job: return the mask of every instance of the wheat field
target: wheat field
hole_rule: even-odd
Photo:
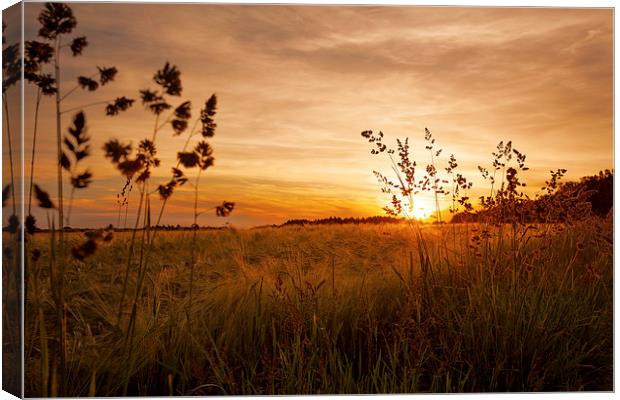
[[[203,231],[198,232],[193,306],[188,316],[187,291],[190,271],[184,257],[190,250],[192,232],[160,232],[154,240],[143,292],[138,297],[134,341],[124,335],[130,311],[124,311],[119,323],[117,313],[123,277],[122,266],[128,240],[121,231],[87,262],[74,261],[66,271],[67,375],[71,396],[119,395],[125,387],[129,395],[300,394],[600,390],[612,390],[612,270],[611,219],[594,218],[572,226],[556,224],[530,226],[516,255],[510,245],[511,227],[479,224],[427,225],[420,229],[429,259],[420,256],[411,226],[404,224],[319,226]],[[49,357],[41,346],[41,336],[53,332],[55,313],[45,266],[45,250],[27,277],[26,342],[26,395],[33,396],[55,395],[54,371],[42,374],[42,358]],[[44,248],[50,233],[37,233],[30,245]],[[130,287],[135,285],[137,274],[135,267],[129,275]],[[78,243],[82,234],[72,233],[67,240]],[[477,243],[475,235],[487,231],[486,238]],[[43,385],[41,376],[52,376],[52,382]]]

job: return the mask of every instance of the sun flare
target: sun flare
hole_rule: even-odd
[[[425,219],[429,216],[427,212],[424,208],[418,207],[414,207],[412,214],[413,217],[419,220],[423,220]]]
[[[419,221],[427,222],[432,219],[436,212],[436,206],[433,198],[423,197],[415,194],[411,200],[408,196],[403,196],[400,194],[396,194],[397,199],[399,200],[402,207],[402,212],[401,216],[410,219],[415,219]],[[382,204],[383,198],[378,197],[378,204]]]
[[[410,216],[418,220],[422,221],[426,220],[432,216],[435,210],[435,204],[430,200],[425,198],[415,197],[413,199],[413,205],[412,209],[409,213]]]

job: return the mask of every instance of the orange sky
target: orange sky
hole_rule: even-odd
[[[138,99],[138,90],[152,86],[151,77],[167,60],[179,67],[184,89],[181,99],[192,100],[194,115],[213,91],[220,97],[216,136],[210,141],[215,148],[216,166],[203,175],[200,198],[202,209],[227,199],[238,204],[230,219],[201,216],[200,225],[222,225],[226,220],[239,227],[282,222],[290,218],[378,215],[385,200],[371,171],[375,169],[389,172],[388,160],[370,156],[368,144],[359,136],[362,129],[382,130],[390,141],[409,135],[418,164],[429,162],[423,144],[424,127],[430,128],[443,150],[441,161],[454,152],[465,174],[474,180],[473,196],[489,190],[478,177],[477,164],[490,165],[492,152],[499,140],[510,140],[526,155],[531,171],[525,176],[533,195],[551,169],[566,167],[572,180],[613,166],[612,89],[612,9],[362,7],[324,6],[71,4],[78,21],[75,36],[86,35],[90,43],[81,57],[63,57],[63,88],[72,87],[77,75],[90,75],[97,65],[118,67],[117,80],[96,93],[77,92],[66,101],[65,109],[122,95]],[[115,118],[105,117],[101,106],[85,110],[94,153],[85,163],[96,173],[91,187],[78,193],[71,226],[100,226],[116,222],[116,196],[124,182],[104,156],[100,146],[111,137],[136,142],[151,135],[154,118],[138,101],[130,111]],[[53,102],[44,99],[35,180],[55,194]],[[155,173],[153,184],[164,183],[185,140],[168,130],[157,135],[162,165]],[[174,194],[162,223],[190,224],[193,200],[191,187]],[[26,39],[35,38],[41,4],[26,3]],[[30,150],[34,91],[26,86],[26,155]],[[72,118],[65,116],[63,126],[68,126]]]

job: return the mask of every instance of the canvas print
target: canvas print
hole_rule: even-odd
[[[3,10],[3,252],[3,390],[24,397],[271,395],[613,391],[613,8],[597,8],[190,4],[26,2]]]

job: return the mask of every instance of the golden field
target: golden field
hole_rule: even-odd
[[[72,260],[66,270],[67,374],[71,396],[132,394],[137,395],[458,392],[578,390],[612,390],[612,241],[611,219],[594,218],[574,224],[539,224],[513,230],[512,225],[471,224],[423,225],[418,240],[416,227],[407,224],[341,225],[199,231],[196,238],[196,266],[193,279],[193,304],[188,316],[189,259],[192,231],[157,232],[152,239],[152,252],[144,254],[145,275],[143,290],[135,294],[139,265],[130,266],[128,292],[119,321],[118,313],[130,232],[115,232],[110,242],[101,244],[95,255],[83,261]],[[54,336],[55,309],[46,268],[51,233],[36,233],[26,249],[40,249],[42,255],[27,274],[26,345],[26,395],[33,396],[54,395],[59,382],[53,358],[41,339]],[[81,242],[82,233],[70,233],[66,239],[69,245]],[[127,333],[131,318],[135,324],[133,335]]]

